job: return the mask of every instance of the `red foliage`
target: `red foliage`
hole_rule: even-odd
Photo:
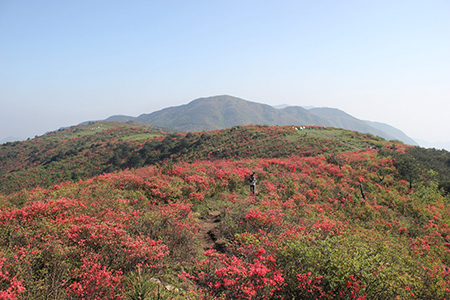
[[[109,299],[123,299],[123,287],[121,286],[122,276],[122,271],[113,271],[109,270],[104,266],[97,262],[95,258],[91,258],[89,259],[82,259],[82,264],[80,268],[72,271],[72,277],[75,281],[69,285],[66,289],[67,292],[70,297],[75,297],[83,299],[85,298],[98,300]]]

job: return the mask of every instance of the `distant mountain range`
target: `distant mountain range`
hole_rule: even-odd
[[[422,147],[427,148],[444,149],[448,151],[450,151],[450,142],[439,142],[431,143],[427,141],[419,139],[416,139],[416,140],[420,145]]]
[[[6,143],[9,142],[21,141],[25,139],[23,139],[18,137],[14,137],[10,136],[6,138],[5,138],[1,140],[0,139],[0,144]]]
[[[401,131],[387,124],[360,120],[336,108],[314,108],[308,109],[298,106],[279,106],[283,108],[276,108],[269,105],[253,102],[226,95],[196,99],[185,105],[170,107],[147,114],[142,114],[137,117],[118,115],[109,117],[104,121],[112,121],[127,122],[134,121],[146,123],[161,127],[183,132],[192,131],[204,131],[227,128],[240,125],[256,124],[279,125],[314,125],[341,128],[371,134],[382,137],[387,140],[398,140],[411,145],[418,145],[414,140]]]
[[[364,120],[364,122],[375,128],[376,128],[384,132],[389,134],[394,139],[402,141],[407,144],[412,145],[419,145],[416,141],[405,134],[405,133],[398,129],[390,125],[383,123]],[[389,138],[386,140],[390,140]]]

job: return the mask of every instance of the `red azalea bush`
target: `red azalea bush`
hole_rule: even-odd
[[[203,252],[207,259],[197,262],[195,269],[189,274],[184,272],[183,277],[193,281],[199,286],[207,289],[210,296],[229,299],[268,299],[274,296],[275,292],[281,289],[284,279],[281,271],[277,269],[275,258],[271,255],[266,255],[264,248],[258,248],[251,251],[246,251],[245,256],[239,253],[241,258],[235,255],[221,254],[214,250],[210,250]]]

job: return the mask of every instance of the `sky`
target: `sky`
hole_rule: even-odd
[[[181,1],[136,1],[92,0],[62,1],[0,0],[0,140],[10,136],[25,138],[90,120],[99,120],[117,114],[134,116],[188,103],[197,98],[227,94],[247,100],[272,105],[288,104],[292,105],[338,108],[360,119],[386,123],[401,130],[414,139],[433,143],[450,141],[450,1],[427,0],[327,1],[321,0],[271,1],[235,0]]]

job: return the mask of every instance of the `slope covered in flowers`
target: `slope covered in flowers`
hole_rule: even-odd
[[[399,170],[393,154],[406,151],[404,145],[397,145],[393,151],[385,142],[384,155],[377,149],[368,148],[360,150],[342,143],[342,138],[336,149],[349,146],[353,151],[335,151],[326,144],[303,142],[311,151],[307,155],[294,143],[278,143],[279,150],[294,148],[277,157],[228,156],[223,151],[213,154],[211,148],[187,153],[175,152],[178,159],[140,168],[118,171],[75,182],[66,182],[47,188],[40,187],[0,196],[0,299],[15,299],[448,299],[450,295],[450,222],[449,199],[438,188],[433,172],[420,171],[420,178],[414,181],[413,189]],[[198,237],[201,222],[211,211],[218,212],[218,221],[210,234],[214,237],[214,247],[203,249]],[[254,171],[258,179],[255,197],[250,195],[246,179]],[[253,145],[239,149],[253,151]],[[305,135],[285,128],[288,133]]]
[[[158,164],[167,162],[205,160],[231,158],[235,159],[265,157],[286,157],[292,155],[312,156],[332,151],[337,152],[366,148],[371,145],[383,143],[382,139],[371,136],[333,128],[311,127],[302,131],[295,127],[243,126],[210,132],[184,133],[166,133],[156,130],[118,122],[99,122],[50,133],[31,140],[0,145],[0,193],[5,194],[38,186],[47,187],[66,180],[76,181],[116,170],[120,170]]]

